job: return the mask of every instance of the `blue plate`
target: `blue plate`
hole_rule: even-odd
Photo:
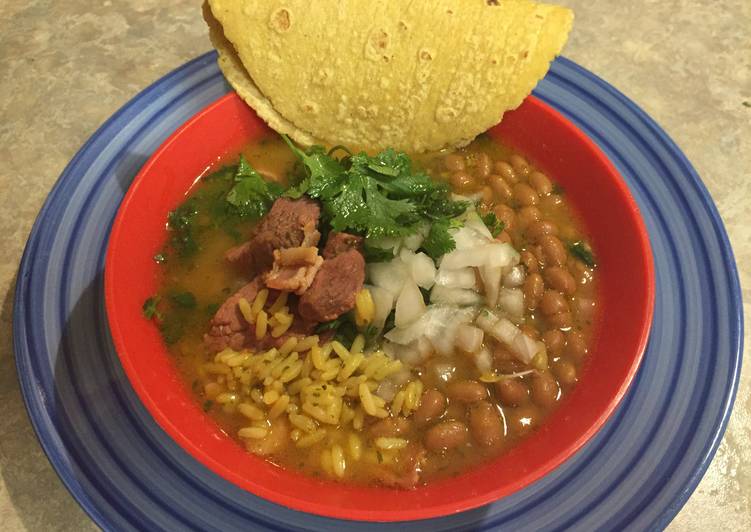
[[[125,192],[147,158],[183,122],[229,90],[218,70],[215,53],[208,53],[182,66],[138,95],[102,126],[70,162],[50,194],[34,226],[22,260],[15,299],[14,341],[18,371],[27,408],[42,446],[66,486],[95,522],[107,530],[151,530],[346,529],[354,523],[313,516],[288,509],[251,495],[210,472],[178,447],[154,422],[129,385],[111,342],[104,309],[102,273],[110,226]],[[739,283],[730,245],[714,204],[693,168],[675,145],[647,115],[608,84],[567,59],[558,59],[534,93],[574,121],[602,148],[622,174],[641,209],[652,242],[656,271],[656,305],[651,337],[638,378],[615,415],[589,444],[554,472],[520,492],[485,507],[439,519],[404,523],[399,529],[440,530],[504,528],[512,530],[662,528],[672,519],[693,491],[715,453],[729,417],[739,378],[742,343],[742,310]],[[393,529],[393,525],[357,523],[364,529]]]

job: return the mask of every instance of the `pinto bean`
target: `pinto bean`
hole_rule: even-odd
[[[572,296],[576,290],[576,282],[571,274],[565,269],[559,266],[548,266],[544,271],[545,282],[551,287],[562,292],[566,295]]]
[[[521,262],[525,267],[528,273],[537,273],[539,270],[539,264],[536,257],[530,250],[525,250],[520,253]]]
[[[547,322],[552,328],[561,329],[566,329],[570,328],[573,324],[573,315],[569,312],[561,312],[547,318]]]
[[[526,183],[518,183],[513,186],[513,197],[521,206],[532,206],[537,204],[539,197],[535,190]]]
[[[489,184],[494,194],[498,201],[504,202],[508,201],[511,197],[513,193],[511,188],[507,182],[499,175],[491,175],[488,179]]]
[[[503,161],[499,161],[494,164],[494,169],[495,173],[499,174],[506,182],[512,184],[517,182],[518,178],[513,168],[508,162]]]
[[[533,171],[529,177],[529,181],[532,187],[541,195],[547,195],[551,193],[553,189],[553,185],[549,178],[544,174],[538,171]]]
[[[542,248],[546,264],[558,266],[562,266],[566,264],[567,252],[561,240],[550,234],[540,236],[539,242]]]
[[[545,316],[552,316],[559,313],[569,311],[569,306],[564,296],[559,292],[552,290],[546,290],[540,300],[540,308]]]
[[[556,236],[558,233],[558,227],[554,223],[543,220],[538,220],[529,224],[526,229],[526,236],[531,240],[539,243],[542,237],[548,235]]]
[[[463,156],[455,153],[447,155],[444,159],[444,164],[447,169],[451,171],[459,171],[465,169],[465,161]]]
[[[565,345],[566,340],[564,335],[559,329],[552,329],[543,333],[542,340],[545,344],[548,352],[554,355],[560,355]]]
[[[373,438],[382,437],[394,437],[407,432],[411,429],[412,422],[404,417],[397,417],[395,418],[386,418],[378,421],[371,425],[369,429],[370,433]]]
[[[508,427],[508,434],[515,436],[522,436],[530,432],[537,427],[541,418],[541,413],[538,407],[531,404],[514,408],[504,409],[504,413]]]
[[[525,404],[529,399],[529,390],[526,384],[519,379],[511,378],[506,378],[495,383],[495,391],[501,403],[506,406],[519,406]]]
[[[541,219],[542,218],[542,214],[539,209],[535,206],[525,206],[520,209],[517,218],[517,223],[519,227],[523,230],[530,226],[533,223]]]
[[[466,403],[470,403],[482,400],[486,398],[488,394],[486,386],[479,382],[471,380],[464,380],[450,383],[445,390],[450,399]]]
[[[435,389],[430,389],[423,393],[419,406],[413,414],[412,418],[418,426],[426,424],[438,418],[444,413],[446,406],[446,399],[443,393]]]
[[[475,164],[475,173],[479,178],[483,180],[487,178],[491,171],[492,162],[489,156],[486,153],[482,152],[476,155]]]
[[[531,380],[530,394],[533,401],[542,408],[550,408],[557,400],[559,392],[559,388],[557,382],[550,372],[546,371],[534,373]]]
[[[564,354],[575,361],[580,361],[587,355],[587,345],[582,335],[577,331],[569,331],[566,336],[566,348],[565,346]]]
[[[433,452],[455,448],[466,443],[469,435],[468,430],[465,424],[459,421],[453,420],[448,420],[436,424],[426,431],[424,438],[425,447],[429,450]]]
[[[528,175],[530,170],[529,165],[526,159],[519,155],[515,154],[510,156],[509,162],[517,175],[526,176]]]
[[[476,403],[470,408],[469,419],[470,430],[473,437],[481,446],[490,447],[497,445],[503,440],[504,434],[504,426],[497,409],[489,401],[481,401]]]
[[[524,282],[523,289],[525,302],[527,307],[532,310],[536,309],[544,292],[544,282],[542,276],[537,273],[532,273],[527,276]]]
[[[554,363],[552,366],[553,371],[561,385],[565,387],[569,387],[576,383],[577,379],[577,371],[575,366],[567,360],[561,359]]]
[[[504,228],[508,231],[512,230],[513,226],[514,226],[515,214],[514,210],[504,204],[500,204],[495,206],[493,210],[498,220],[504,223]]]
[[[456,172],[452,174],[450,179],[451,185],[453,189],[460,192],[469,190],[475,187],[475,183],[474,178],[469,174],[465,171],[461,170]]]

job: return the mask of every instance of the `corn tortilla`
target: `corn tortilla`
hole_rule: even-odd
[[[376,150],[388,147],[418,152],[465,144],[500,121],[504,112],[517,107],[546,73],[551,62],[564,46],[574,18],[571,10],[524,0],[505,0],[493,6],[484,0],[414,2],[357,0],[328,1],[288,0],[245,1],[241,0],[208,0],[211,12],[223,31],[223,37],[215,25],[212,40],[220,42],[220,66],[240,95],[275,129],[289,134],[300,143],[342,144]]]

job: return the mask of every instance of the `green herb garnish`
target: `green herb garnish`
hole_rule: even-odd
[[[279,184],[265,180],[241,155],[240,160],[233,178],[235,184],[227,194],[226,200],[237,209],[241,216],[254,220],[259,219],[266,214],[275,200],[282,194],[283,190]]]
[[[488,213],[481,217],[482,220],[488,228],[494,238],[498,236],[505,228],[505,224],[501,221],[497,219],[496,215],[492,212],[488,212]]]
[[[178,305],[185,308],[195,308],[196,304],[196,299],[192,292],[187,291],[183,292],[175,293],[170,295],[170,299]]]
[[[576,258],[591,268],[596,266],[596,262],[592,251],[588,244],[583,241],[577,241],[568,245],[568,247],[571,254]]]
[[[142,306],[142,312],[144,317],[150,320],[155,318],[160,322],[163,318],[163,314],[158,310],[157,306],[161,298],[159,295],[153,295],[145,300]]]
[[[363,247],[363,255],[367,263],[376,262],[390,262],[395,256],[392,249],[386,249],[370,245],[366,242]]]
[[[333,229],[365,235],[369,239],[388,237],[403,237],[415,233],[424,222],[439,226],[434,231],[434,240],[429,245],[434,259],[454,248],[453,238],[448,232],[448,220],[461,214],[467,209],[468,203],[451,200],[448,184],[432,181],[426,173],[412,171],[410,158],[404,153],[389,148],[372,157],[364,153],[349,155],[337,159],[317,145],[304,152],[283,135],[284,140],[303,163],[306,175],[297,186],[288,190],[285,195],[295,198],[305,194],[320,201]]]

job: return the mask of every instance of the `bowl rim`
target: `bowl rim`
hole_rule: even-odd
[[[544,463],[502,490],[473,496],[459,502],[385,513],[371,510],[341,509],[333,505],[311,503],[288,497],[273,489],[252,489],[184,436],[179,429],[162,411],[144,387],[132,359],[127,356],[126,340],[121,333],[117,319],[119,312],[114,303],[117,278],[113,264],[116,246],[127,220],[124,214],[136,191],[157,161],[176,143],[180,142],[182,135],[205,117],[229,101],[240,99],[235,92],[229,92],[208,105],[190,118],[170,135],[152,154],[133,180],[121,202],[114,220],[107,245],[104,272],[105,309],[115,349],[130,384],[146,409],[168,435],[193,458],[226,480],[259,497],[286,507],[318,515],[343,519],[382,522],[404,521],[440,517],[476,508],[514,493],[539,480],[576,454],[605,424],[619,405],[632,383],[641,363],[652,326],[655,296],[655,279],[653,255],[647,231],[637,205],[623,178],[598,145],[560,112],[533,95],[528,96],[525,101],[538,107],[557,122],[593,155],[606,171],[617,190],[619,196],[626,204],[633,215],[631,221],[636,225],[642,264],[646,277],[646,296],[642,303],[643,320],[631,363],[619,388],[594,422],[564,450],[546,459]]]

